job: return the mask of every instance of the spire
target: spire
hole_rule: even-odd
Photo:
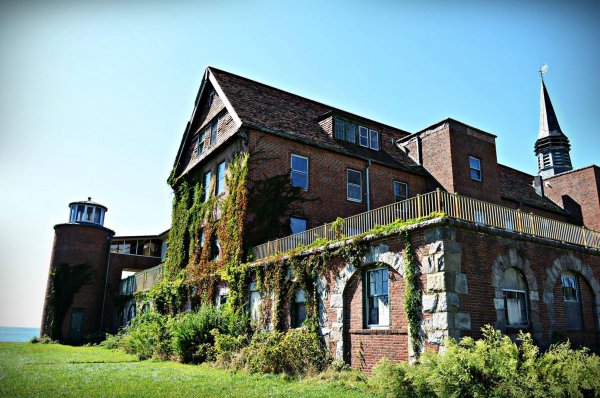
[[[541,82],[540,103],[540,118],[538,138],[539,139],[550,136],[565,136],[562,132],[559,124],[552,104],[542,76]]]
[[[543,179],[567,171],[572,170],[572,166],[569,153],[570,149],[570,144],[568,139],[563,133],[561,129],[544,82],[543,75],[548,71],[548,65],[543,65],[540,71],[541,77],[540,108],[540,119],[538,137],[536,141],[534,149],[538,160],[538,173]]]

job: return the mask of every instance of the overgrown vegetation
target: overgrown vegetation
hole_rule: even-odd
[[[410,342],[413,352],[414,357],[418,359],[420,354],[421,338],[420,334],[421,314],[421,292],[420,281],[418,275],[418,267],[414,259],[409,233],[404,230],[403,237],[405,242],[404,269],[404,279],[405,283],[404,300],[404,306],[409,328]]]
[[[600,358],[584,350],[572,350],[567,342],[553,346],[547,351],[541,354],[529,334],[521,333],[516,343],[490,326],[482,328],[483,338],[477,341],[465,336],[459,344],[450,338],[447,342],[444,354],[426,353],[422,355],[420,364],[412,366],[405,363],[394,363],[387,359],[382,360],[375,368],[370,384],[390,397],[504,397],[508,398],[549,397],[596,397],[600,395]]]
[[[50,287],[47,299],[48,304],[45,324],[46,329],[41,331],[42,336],[45,336],[52,340],[58,340],[60,331],[59,327],[65,317],[68,310],[72,304],[74,296],[78,293],[83,286],[90,281],[91,277],[90,266],[86,264],[69,265],[67,264],[60,264],[50,272]]]

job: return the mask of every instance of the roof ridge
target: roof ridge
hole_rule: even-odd
[[[264,83],[230,72],[214,67],[208,65],[207,69],[219,72],[233,76],[254,84],[258,84],[267,88],[275,90],[281,93],[305,100],[324,107],[330,108],[330,110],[342,112],[349,115],[362,119],[396,130],[409,134],[412,134],[408,131],[376,120],[368,117],[362,116],[353,112],[347,111],[342,109],[307,97]]]

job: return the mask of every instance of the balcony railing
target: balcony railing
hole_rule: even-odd
[[[253,254],[255,261],[279,253],[283,253],[302,245],[311,245],[319,239],[333,240],[340,236],[353,237],[367,232],[375,227],[388,225],[395,221],[419,218],[435,212],[443,212],[449,217],[520,233],[574,244],[594,248],[600,248],[600,232],[590,230],[584,227],[563,222],[471,198],[438,190],[343,219],[341,223],[330,223],[296,234],[265,243],[253,248]]]
[[[164,264],[159,265],[136,273],[121,281],[120,290],[120,295],[130,295],[138,291],[144,291],[148,290],[162,279]]]

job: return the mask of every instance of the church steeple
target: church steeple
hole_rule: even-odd
[[[546,65],[542,70],[540,101],[540,120],[538,137],[534,148],[538,161],[538,174],[543,177],[548,177],[568,171],[572,170],[572,166],[569,153],[570,149],[570,144],[568,139],[562,132],[543,79],[543,74],[547,69]]]

